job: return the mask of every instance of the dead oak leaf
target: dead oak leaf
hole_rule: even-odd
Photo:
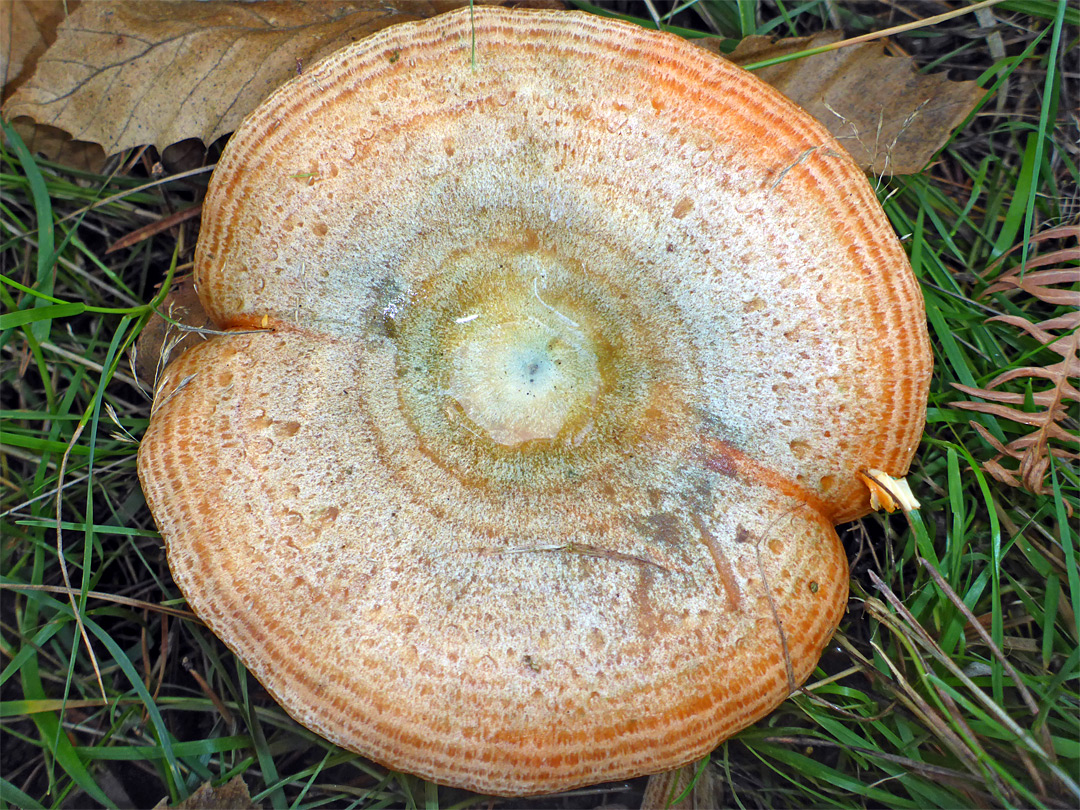
[[[0,76],[2,80],[2,99],[6,100],[32,75],[40,58],[56,39],[58,26],[64,18],[78,7],[78,0],[8,0],[0,3]],[[44,154],[48,158],[82,170],[99,172],[107,157],[98,145],[75,141],[66,133],[54,127],[34,124],[30,119],[24,117],[11,122],[21,138],[32,152]]]
[[[855,45],[755,70],[755,74],[812,114],[841,142],[860,166],[875,174],[910,174],[920,172],[987,92],[972,81],[954,82],[942,74],[919,75],[911,58],[886,56],[882,41]],[[811,37],[778,40],[755,36],[744,39],[728,57],[741,66],[838,42],[843,34],[829,30]]]
[[[58,25],[78,4],[77,0],[16,0],[8,0],[0,5],[0,83],[3,99],[8,98],[15,89],[30,77],[39,58],[55,40]]]
[[[150,143],[160,149],[192,136],[208,143],[234,130],[243,118],[271,92],[314,60],[391,24],[425,18],[462,3],[412,0],[368,0],[360,2],[199,2],[147,0],[143,2],[86,2],[58,25],[56,42],[39,59],[33,76],[4,104],[4,118],[26,117],[67,131],[76,139],[100,144],[108,154]]]
[[[44,124],[37,124],[30,118],[22,116],[10,122],[31,153],[44,155],[48,159],[71,168],[97,174],[102,173],[108,157],[99,144],[74,139],[62,129]]]

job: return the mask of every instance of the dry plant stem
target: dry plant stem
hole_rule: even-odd
[[[88,474],[64,483],[63,487],[59,486],[42,493],[0,513],[0,518],[6,517],[26,508],[39,500],[47,499],[60,492],[65,488],[79,484],[88,479]],[[128,459],[119,459],[98,469],[99,473],[108,471],[128,463]],[[6,453],[14,455],[13,448],[5,448]],[[52,469],[56,465],[50,464],[48,468]],[[6,587],[0,584],[0,588]]]
[[[5,456],[8,457],[31,463],[35,463],[39,460],[32,453],[23,451],[18,448],[12,447],[4,447]],[[56,462],[50,461],[45,464],[47,469],[52,470],[56,470]],[[34,500],[50,497],[56,490],[51,490]]]
[[[66,257],[59,256],[56,261],[66,269],[79,276],[88,283],[98,287],[112,298],[117,299],[131,306],[138,306],[140,303],[100,278],[77,265]],[[15,230],[7,220],[0,219],[0,224],[10,233],[12,237],[25,240],[28,249],[38,250],[38,242],[28,235]]]
[[[644,0],[646,6],[651,18],[656,26],[657,30],[661,30],[661,18],[652,0]]]
[[[206,336],[229,336],[259,334],[263,333],[268,334],[273,333],[274,329],[245,329],[247,330],[235,329],[226,331],[197,326],[190,325],[174,319],[171,312],[168,316],[155,309],[155,312],[167,321],[175,328],[179,331],[187,333],[194,333]]]
[[[144,145],[134,150],[134,152],[120,169],[118,173],[125,176],[129,173],[136,164],[142,160],[149,145]]]
[[[804,686],[802,691],[810,697],[816,697],[813,692],[822,687],[838,681],[857,673],[861,672],[862,668],[858,666],[853,666],[810,684]]]
[[[800,58],[816,55],[902,33],[927,27],[1004,2],[1004,0],[984,0],[976,4],[924,19],[847,39],[816,48],[806,50],[796,55],[789,55],[744,65],[747,70],[753,70],[788,61],[795,57]]]
[[[960,724],[969,739],[975,740],[976,736],[966,719],[963,712],[949,693],[935,686],[935,692],[945,704],[951,717]],[[1039,775],[1029,753],[1022,749],[1017,749],[1017,754],[1036,787],[1038,792],[1045,797],[1046,793],[1045,784]]]
[[[865,715],[841,708],[830,701],[803,688],[799,691],[809,700],[818,705],[826,708],[838,716],[857,722],[875,722],[888,715],[895,707],[895,700],[875,715]],[[855,667],[848,670],[847,674],[864,671],[861,667]]]
[[[161,614],[161,648],[156,665],[151,665],[148,639],[149,609],[144,607],[143,614],[143,625],[140,636],[144,671],[144,680],[145,688],[149,691],[156,672],[157,676],[157,684],[154,688],[152,695],[155,701],[158,699],[164,679],[165,665],[169,647],[167,614]],[[148,721],[149,712],[145,707],[142,714],[144,723]]]
[[[78,604],[75,596],[77,592],[72,589],[63,548],[62,494],[64,477],[70,453],[77,443],[86,424],[81,422],[76,428],[62,458],[58,476],[58,484],[56,496],[56,545],[58,557],[62,574],[75,620],[91,660],[103,700],[108,700],[97,659],[81,617]],[[74,658],[76,652],[73,648],[72,657]]]
[[[105,253],[109,254],[127,248],[190,219],[200,216],[202,207],[200,203],[188,208],[175,212],[156,221],[129,233],[115,242],[106,249]]]
[[[1026,770],[1033,783],[1038,794],[1044,798],[1048,796],[1046,784],[1035,765],[1030,753],[1022,749],[1018,749],[1017,754]],[[1052,753],[1052,748],[1048,748]]]
[[[1055,544],[1057,540],[1042,526],[1033,522],[1033,515],[1017,508],[1017,514],[1025,520],[1029,526],[1042,536],[1042,541],[1032,538],[1029,533],[1020,529],[999,504],[995,503],[995,511],[1012,538],[1021,537],[1051,565],[1059,575],[1066,576],[1068,572],[1067,563],[1061,551]],[[1072,611],[1067,602],[1060,602],[1059,609]],[[1070,613],[1066,615],[1069,622],[1073,621]]]
[[[648,781],[640,806],[640,810],[704,810],[715,806],[719,799],[719,787],[708,775],[709,756],[701,760],[673,770],[651,776]]]
[[[981,762],[989,762],[987,752],[979,743],[978,738],[958,705],[951,695],[936,684],[931,684],[935,694],[945,707],[946,715],[959,726],[965,739],[970,741],[970,745]],[[995,784],[1015,803],[1018,799],[1015,792],[1005,787],[999,779],[995,778]],[[1020,752],[1026,768],[1030,771],[1030,758],[1026,756],[1026,752]]]
[[[48,650],[38,644],[33,643],[30,639],[27,643],[34,649],[35,653],[41,656],[55,670],[63,669],[63,665],[61,661]],[[11,625],[6,623],[0,622],[0,629],[8,633],[13,637],[18,637],[18,630]]]
[[[86,591],[87,598],[92,598],[172,616],[197,623],[201,622],[193,612],[122,596],[98,591]],[[83,594],[81,590],[68,587],[41,585],[0,583],[0,590],[27,591],[32,591],[61,594],[66,595],[70,598]]]
[[[892,661],[876,643],[871,642],[871,645],[889,668],[898,686],[888,685],[896,691],[897,697],[918,717],[923,724],[930,728],[975,777],[982,779],[986,776],[979,764],[979,755],[960,735],[955,732],[941,716],[912,686]],[[902,640],[907,638],[899,627],[895,626],[892,616],[884,609],[884,605],[877,599],[867,599],[865,604],[870,612]],[[866,665],[873,670],[873,665],[867,660]],[[850,652],[856,652],[845,641]],[[1004,790],[1004,785],[997,785]]]
[[[79,209],[57,220],[57,224],[62,223],[107,204],[121,200],[127,196],[154,188],[166,183],[214,171],[215,165],[201,167],[165,177],[110,196]],[[147,212],[150,218],[157,219],[159,215]]]
[[[1030,692],[1024,684],[1018,673],[989,635],[983,625],[958,596],[932,564],[922,557],[918,557],[917,561],[921,565],[954,605],[965,617],[970,625],[990,649],[1008,673],[1033,716],[1037,719],[1039,712],[1038,708]],[[1045,749],[1053,754],[1052,742],[1044,736]]]
[[[168,613],[163,612],[161,615],[161,629],[160,633],[161,641],[161,647],[157,664],[157,683],[154,689],[153,695],[156,701],[159,695],[164,682],[167,662],[170,650],[170,641],[168,621]]]
[[[1043,724],[1039,724],[1039,711],[1028,689],[1023,683],[1015,669],[994,642],[982,624],[967,607],[936,569],[924,558],[918,556],[917,560],[946,595],[968,620],[969,624],[983,640],[1008,673],[1034,717],[1033,730],[1041,736],[1044,749],[1049,752],[1051,760],[1056,761],[1056,757],[1047,727]],[[1028,752],[1018,748],[1018,754],[1041,795],[1046,796],[1046,787]],[[940,697],[947,701],[952,711],[953,716],[963,722],[963,714],[955,705],[955,701],[945,692],[937,690]],[[965,722],[964,724],[970,737],[976,737]]]
[[[41,348],[51,352],[94,371],[100,372],[104,371],[104,367],[100,364],[93,361],[83,356],[60,347],[48,342],[41,342]],[[113,378],[124,382],[142,391],[141,387],[135,378],[121,372],[114,372]]]
[[[995,719],[1010,731],[1024,747],[1047,762],[1047,766],[1061,782],[1069,792],[1080,799],[1080,786],[1074,778],[1063,771],[1054,760],[1031,735],[1009,716],[1007,712],[992,699],[987,696],[941,649],[914,617],[901,601],[872,570],[869,575],[873,583],[883,594],[889,603],[914,631],[913,638],[969,690],[976,699],[993,715]]]
[[[186,656],[182,660],[182,665],[191,677],[196,681],[200,688],[207,696],[228,726],[231,728],[235,728],[235,720],[232,714],[216,692],[197,670],[191,662]]]
[[[861,746],[854,746],[810,736],[779,736],[763,738],[765,741],[779,744],[842,749],[846,751],[861,753],[869,757],[881,759],[901,765],[908,769],[922,772],[932,776],[980,784],[983,780],[971,774],[905,757],[890,754]]]
[[[143,667],[144,669],[144,684],[148,691],[150,689],[152,668],[149,651],[147,624],[148,618],[148,612],[144,607],[143,614],[143,625],[140,632],[140,643]]]

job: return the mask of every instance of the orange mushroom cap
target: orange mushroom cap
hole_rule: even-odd
[[[307,69],[251,115],[227,145],[205,201],[195,274],[203,305],[228,334],[186,352],[165,370],[138,462],[144,490],[165,540],[174,577],[193,608],[297,720],[331,740],[396,769],[482,792],[526,795],[670,769],[693,760],[772,709],[809,675],[846,606],[848,566],[833,525],[870,509],[863,470],[903,476],[921,434],[931,365],[919,286],[866,178],[821,125],[753,76],[677,38],[587,14],[476,8],[386,29]]]

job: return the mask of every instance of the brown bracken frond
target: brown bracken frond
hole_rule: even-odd
[[[1032,427],[1032,431],[1004,445],[974,420],[972,425],[996,452],[996,456],[982,465],[985,471],[999,481],[1040,495],[1050,493],[1045,480],[1053,457],[1064,462],[1079,460],[1075,416],[1070,416],[1070,403],[1080,402],[1080,393],[1073,381],[1080,375],[1080,270],[1080,246],[1059,248],[1040,256],[1031,256],[1025,266],[1018,266],[1002,274],[981,295],[1022,291],[1053,307],[1069,307],[1068,312],[1036,323],[1016,314],[991,317],[987,322],[1001,322],[1022,330],[1060,357],[1060,361],[1048,365],[1019,367],[1005,371],[980,388],[953,383],[954,387],[966,394],[986,400],[982,402],[965,401],[954,403],[954,407],[985,413]],[[1053,228],[1031,238],[1030,247],[1034,253],[1042,243],[1078,238],[1076,225]],[[1020,379],[1047,381],[1050,385],[1028,394],[998,390],[1000,386]],[[1026,401],[1034,405],[1035,410],[1022,410]]]

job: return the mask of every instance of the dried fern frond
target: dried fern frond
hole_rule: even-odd
[[[1066,247],[1038,256],[1030,256],[1026,264],[1006,271],[989,286],[980,297],[996,293],[1023,292],[1053,307],[1072,307],[1071,311],[1036,323],[1016,314],[991,317],[987,322],[1000,322],[1022,330],[1062,359],[1058,362],[1041,366],[1028,366],[1011,369],[995,377],[983,389],[954,383],[954,387],[966,394],[986,400],[982,402],[966,401],[953,403],[953,407],[984,413],[1034,428],[1031,432],[1005,444],[996,439],[985,427],[973,421],[972,425],[998,455],[982,465],[986,472],[1002,483],[1042,495],[1050,493],[1046,481],[1052,457],[1066,462],[1080,459],[1075,416],[1069,413],[1069,403],[1080,403],[1080,391],[1073,382],[1080,374],[1080,271],[1076,265],[1080,258],[1080,247]],[[1078,230],[1074,225],[1049,229],[1033,237],[1029,244],[1034,251],[1040,243],[1068,238],[1077,239]],[[1023,393],[998,390],[1000,386],[1017,380],[1044,380],[1050,385]],[[1006,458],[1016,462],[1007,467]]]

